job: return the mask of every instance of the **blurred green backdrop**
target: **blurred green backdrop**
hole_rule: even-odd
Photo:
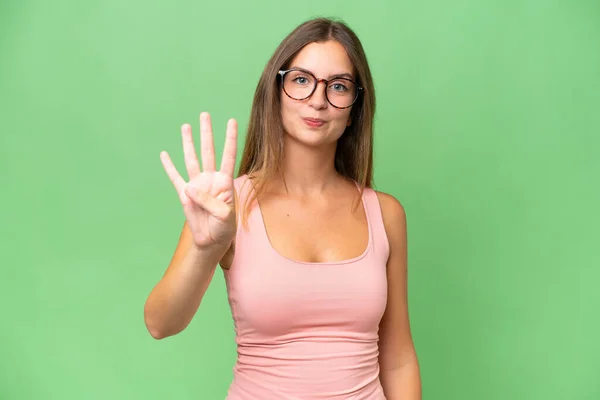
[[[374,73],[377,97],[375,173],[377,188],[397,196],[406,208],[409,222],[410,305],[414,336],[421,365],[425,400],[600,399],[600,242],[598,206],[600,202],[600,2],[596,1],[311,1],[296,2],[244,1],[26,1],[0,4],[0,136],[2,277],[0,281],[0,399],[224,399],[235,358],[234,335],[222,274],[218,272],[194,321],[182,334],[162,341],[154,341],[144,328],[142,304],[168,265],[184,219],[175,193],[158,159],[163,148],[183,167],[179,126],[188,121],[198,134],[198,113],[209,110],[213,114],[219,156],[228,117],[238,118],[242,134],[246,128],[253,92],[263,67],[280,40],[299,23],[315,15],[343,18],[361,37]]]

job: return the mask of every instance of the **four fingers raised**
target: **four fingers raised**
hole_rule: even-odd
[[[215,172],[215,157],[213,136],[211,119],[209,113],[204,112],[200,114],[201,134],[201,147],[202,169],[207,172]],[[230,119],[227,124],[226,135],[221,163],[221,172],[233,178],[237,155],[237,144],[238,128],[236,119]],[[201,173],[200,167],[195,148],[190,125],[185,123],[181,128],[184,157],[189,181]],[[179,173],[173,163],[168,153],[164,150],[160,155],[163,166],[178,193],[181,193],[185,186],[185,181]]]

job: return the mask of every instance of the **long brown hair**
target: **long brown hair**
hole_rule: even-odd
[[[373,122],[375,110],[375,97],[373,81],[367,59],[361,43],[356,34],[343,22],[325,18],[318,18],[304,22],[293,30],[278,46],[262,73],[254,96],[244,149],[238,172],[238,177],[246,174],[252,177],[253,191],[242,208],[243,221],[246,222],[246,214],[251,203],[258,198],[272,178],[284,179],[282,170],[283,160],[283,129],[280,99],[281,94],[278,77],[278,70],[287,68],[296,55],[307,45],[314,42],[337,41],[344,47],[354,67],[358,84],[364,89],[351,110],[351,123],[338,141],[335,156],[335,168],[341,175],[358,183],[361,193],[365,187],[372,187],[373,173]]]

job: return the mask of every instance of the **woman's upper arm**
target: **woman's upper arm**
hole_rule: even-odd
[[[381,207],[385,228],[389,243],[389,256],[387,264],[388,298],[386,310],[380,324],[380,363],[382,369],[396,369],[406,363],[414,361],[415,353],[410,327],[408,311],[407,280],[407,227],[405,210],[401,203],[395,198],[388,194],[377,192]]]

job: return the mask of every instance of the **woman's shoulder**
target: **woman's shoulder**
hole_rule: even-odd
[[[236,188],[240,186],[245,182],[249,180],[249,176],[246,174],[242,174],[234,178],[234,183],[236,187]]]
[[[238,196],[247,197],[247,196],[252,188],[251,181],[251,177],[247,174],[242,174],[235,178],[234,179],[234,188]]]
[[[376,194],[382,209],[382,213],[386,213],[392,218],[397,218],[405,213],[404,207],[400,201],[396,197],[391,194],[381,191],[373,189]]]
[[[394,196],[388,193],[376,190],[372,190],[376,193],[379,202],[386,232],[388,236],[395,236],[398,234],[398,230],[403,230],[406,224],[406,214],[405,209],[401,202]]]

